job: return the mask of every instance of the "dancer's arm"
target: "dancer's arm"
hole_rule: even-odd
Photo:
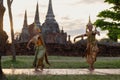
[[[81,37],[83,39],[84,36],[87,36],[87,34],[83,34],[83,35],[76,36],[74,39],[74,43],[76,40],[76,39]]]
[[[100,32],[98,31],[94,32],[100,36]]]
[[[98,34],[100,37],[100,32],[98,31],[97,30],[95,26],[95,34]]]
[[[33,37],[32,40],[31,38],[27,44],[27,47],[30,51],[30,46],[29,46],[32,41],[33,43]]]

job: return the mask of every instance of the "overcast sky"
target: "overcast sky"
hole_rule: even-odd
[[[61,30],[63,26],[64,31],[68,33],[68,35],[71,35],[73,39],[73,37],[80,34],[85,33],[85,29],[87,22],[88,24],[88,18],[90,14],[91,18],[91,21],[94,22],[94,21],[99,18],[96,17],[99,12],[103,10],[108,9],[110,6],[108,4],[104,3],[104,0],[52,0],[53,9],[56,21],[57,21]],[[14,28],[15,32],[21,32],[22,26],[23,28],[23,23],[25,10],[27,10],[28,20],[28,24],[31,24],[34,20],[35,13],[37,1],[39,4],[39,13],[41,25],[45,20],[45,17],[47,12],[48,6],[48,4],[49,0],[14,0],[12,6],[13,18],[14,24]],[[4,17],[4,28],[7,33],[10,34],[9,18],[8,13],[6,1],[8,0],[4,0],[5,8],[6,6],[6,11]],[[106,37],[106,32],[101,32],[101,36],[97,38],[100,38],[98,39]]]

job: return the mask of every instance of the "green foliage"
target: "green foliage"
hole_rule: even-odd
[[[120,35],[118,35],[119,40],[120,39]]]
[[[105,11],[101,11],[98,16],[99,17],[106,18],[110,19],[109,18],[113,20],[114,21],[120,21],[120,12],[108,10],[103,10]]]
[[[104,1],[110,3],[108,4],[112,4],[116,5],[116,4],[120,5],[120,0],[106,0]]]
[[[101,18],[95,21],[97,22],[93,23],[98,27],[99,27],[103,30],[108,30],[109,33],[108,34],[109,38],[114,41],[118,41],[116,40],[120,38],[120,0],[105,0],[105,2],[106,2],[113,5],[114,6],[106,10],[102,11],[98,14],[98,17]]]

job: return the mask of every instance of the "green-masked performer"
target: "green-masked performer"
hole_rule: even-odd
[[[94,31],[92,31],[93,27],[91,22],[89,18],[89,22],[86,27],[86,34],[80,35],[74,38],[74,42],[77,38],[81,38],[80,37],[82,38],[86,36],[87,36],[87,45],[85,53],[84,53],[86,57],[87,61],[87,62],[89,65],[89,69],[90,71],[94,70],[94,63],[96,60],[96,56],[99,50],[97,44],[96,37],[95,39],[96,34],[100,35],[98,31],[97,32],[96,27]]]
[[[27,47],[29,49],[31,48],[29,46],[32,41],[35,45],[35,56],[33,64],[34,68],[35,66],[35,71],[39,71],[38,70],[39,67],[42,71],[44,67],[43,61],[45,57],[46,53],[45,54],[46,50],[45,45],[43,41],[41,31],[40,30],[36,30],[36,33],[34,37],[33,35],[33,38],[28,42]]]

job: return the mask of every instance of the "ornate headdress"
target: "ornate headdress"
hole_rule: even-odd
[[[34,26],[34,30],[40,33],[41,31],[41,30],[36,24],[35,22]]]
[[[89,27],[93,27],[92,22],[91,24],[90,15],[89,17],[89,21],[87,25],[86,26],[86,33]]]

